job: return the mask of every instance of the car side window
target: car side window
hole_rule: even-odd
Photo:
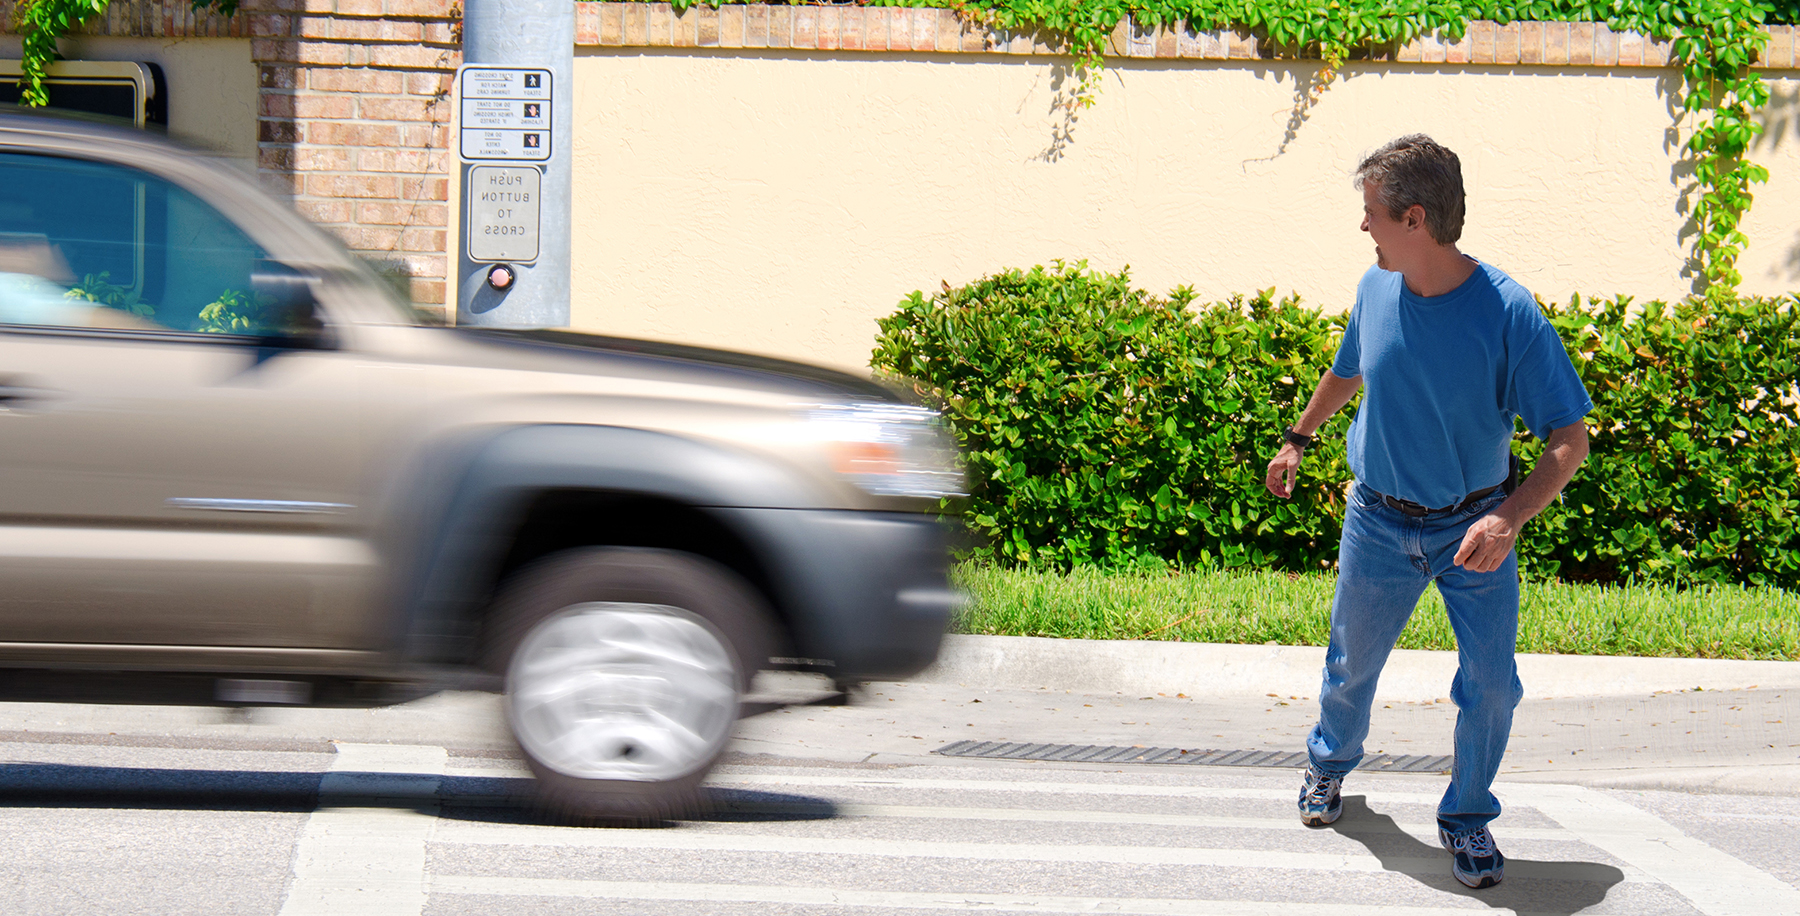
[[[0,153],[0,324],[63,328],[133,329],[264,336],[277,332],[274,307],[253,288],[252,273],[267,255],[236,226],[194,195],[152,174],[119,165],[32,154]]]

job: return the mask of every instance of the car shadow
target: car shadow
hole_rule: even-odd
[[[379,773],[333,772],[329,775],[368,785],[367,791],[321,795],[321,783],[327,774],[318,772],[156,768],[34,763],[0,764],[0,808],[90,808],[309,813],[324,804],[428,811],[447,819],[570,826],[573,822],[536,804],[535,781],[528,778],[447,775],[435,778]],[[708,787],[703,791],[701,811],[683,821],[803,821],[837,818],[839,809],[827,799],[781,793]],[[673,827],[681,821],[631,822],[635,827]],[[619,826],[623,824],[593,822],[585,826]]]
[[[1426,844],[1403,830],[1392,817],[1370,809],[1364,795],[1343,796],[1343,815],[1327,828],[1366,847],[1386,871],[1406,876],[1429,888],[1468,898],[1495,909],[1571,916],[1604,901],[1611,888],[1624,880],[1624,873],[1615,866],[1584,861],[1544,861],[1507,857],[1505,881],[1498,886],[1480,890],[1469,889],[1451,876],[1451,855],[1435,843]]]

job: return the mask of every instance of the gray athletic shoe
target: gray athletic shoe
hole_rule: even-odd
[[[1453,856],[1452,874],[1459,882],[1473,889],[1482,889],[1499,884],[1503,879],[1505,859],[1496,846],[1491,832],[1484,826],[1473,830],[1454,834],[1440,826],[1439,833],[1440,842]]]
[[[1341,785],[1343,777],[1327,775],[1315,767],[1309,765],[1298,804],[1301,819],[1304,824],[1315,827],[1328,825],[1336,821],[1342,814]]]

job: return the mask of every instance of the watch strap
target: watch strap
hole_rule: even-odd
[[[1301,434],[1297,432],[1290,426],[1283,426],[1282,435],[1285,441],[1303,450],[1310,447],[1315,437]]]

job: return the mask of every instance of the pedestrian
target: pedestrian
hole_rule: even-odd
[[[1507,744],[1513,711],[1523,692],[1515,668],[1519,583],[1514,544],[1522,527],[1559,495],[1589,451],[1583,418],[1593,406],[1556,333],[1529,292],[1505,273],[1458,251],[1466,203],[1458,156],[1422,134],[1393,140],[1361,161],[1354,179],[1365,200],[1362,227],[1375,241],[1377,262],[1364,275],[1337,355],[1269,466],[1265,484],[1276,497],[1290,498],[1303,456],[1318,428],[1362,390],[1363,397],[1347,436],[1347,458],[1355,479],[1346,502],[1318,722],[1308,737],[1309,765],[1298,804],[1302,821],[1311,826],[1329,825],[1342,814],[1341,782],[1362,759],[1378,676],[1427,584],[1437,583],[1457,641],[1459,666],[1450,693],[1458,708],[1451,780],[1437,810],[1440,842],[1452,853],[1455,879],[1475,889],[1500,883],[1505,862],[1487,826],[1502,808],[1490,790]],[[1547,445],[1531,474],[1515,487],[1510,448],[1516,416]]]

